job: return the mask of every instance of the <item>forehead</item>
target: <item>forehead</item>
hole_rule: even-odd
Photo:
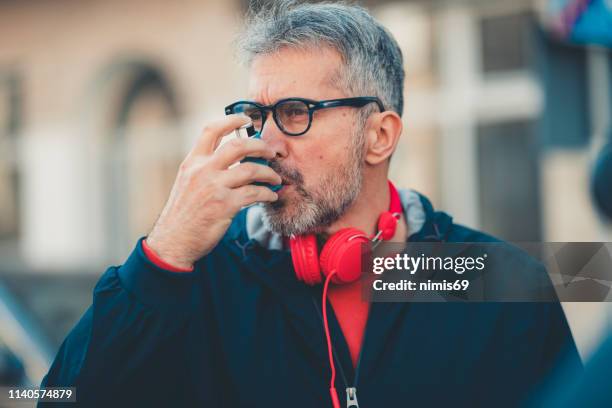
[[[289,48],[282,48],[276,52],[258,56],[253,60],[249,72],[248,98],[266,104],[270,104],[280,99],[290,97],[300,97],[312,99],[321,99],[341,97],[344,95],[333,80],[342,66],[342,58],[337,51],[329,47],[303,49]]]

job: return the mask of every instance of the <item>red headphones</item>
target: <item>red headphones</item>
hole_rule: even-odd
[[[402,209],[399,194],[393,184],[389,180],[390,202],[389,210],[382,213],[378,219],[378,232],[371,238],[361,230],[351,227],[342,229],[331,236],[323,247],[320,256],[318,251],[317,240],[314,234],[290,237],[290,246],[293,264],[297,278],[309,285],[314,285],[322,282],[323,276],[328,277],[335,270],[331,280],[337,284],[344,284],[353,282],[359,279],[361,272],[361,244],[365,243],[391,239],[395,233]]]

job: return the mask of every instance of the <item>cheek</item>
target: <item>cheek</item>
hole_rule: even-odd
[[[333,161],[330,156],[329,152],[321,149],[320,146],[307,146],[301,145],[299,149],[292,149],[291,166],[300,172],[302,176],[304,185],[308,189],[318,186],[323,176],[331,171],[330,165]]]
[[[310,149],[305,151],[299,160],[299,168],[307,182],[309,183],[316,180],[320,174],[324,172],[328,165],[327,160],[327,154],[318,148]]]
[[[306,184],[317,184],[317,180],[320,180],[322,176],[336,171],[338,167],[345,163],[347,155],[350,149],[350,140],[354,132],[348,123],[341,126],[336,126],[332,130],[330,125],[326,128],[321,127],[313,128],[313,132],[306,135],[310,140],[296,141],[290,145],[290,153],[293,157],[291,161],[294,165],[302,174],[305,180]]]

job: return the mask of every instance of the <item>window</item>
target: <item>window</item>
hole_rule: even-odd
[[[527,69],[531,64],[531,43],[535,21],[534,17],[528,12],[499,16],[486,17],[481,20],[480,27],[482,59],[482,70],[486,73],[491,73]]]
[[[587,147],[592,131],[589,114],[591,110],[589,92],[587,52],[585,48],[570,46],[544,37],[542,41],[542,58],[547,62],[541,65],[540,77],[542,81],[545,101],[542,119],[542,141],[548,146],[571,148]]]
[[[18,77],[13,74],[0,74],[0,240],[14,239],[18,236],[19,224],[19,205],[18,201],[19,191],[19,178],[17,162],[17,154],[16,137],[19,130],[21,104]]]
[[[516,121],[482,125],[477,129],[479,172],[480,207],[481,225],[485,231],[507,240],[516,242],[539,241],[541,236],[540,222],[541,218],[540,212],[538,154],[533,123],[528,121]]]

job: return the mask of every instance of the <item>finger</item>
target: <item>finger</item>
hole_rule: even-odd
[[[257,202],[272,202],[278,200],[278,195],[267,187],[265,186],[258,186],[250,184],[233,189],[232,193],[235,197],[236,202],[240,203],[241,207],[247,206],[253,204]]]
[[[273,169],[268,166],[261,164],[246,162],[248,163],[242,163],[224,172],[224,185],[225,185],[231,188],[235,188],[255,182],[264,182],[274,185],[278,185],[282,183],[282,179]]]
[[[250,122],[250,119],[244,115],[232,114],[216,121],[211,122],[205,126],[199,138],[189,154],[192,155],[208,155],[213,153],[218,146],[222,138],[234,130]]]
[[[214,166],[220,169],[226,169],[232,164],[237,162],[247,157],[260,157],[269,160],[275,158],[275,151],[267,145],[263,140],[250,138],[246,139],[240,138],[229,140],[229,141],[221,146],[214,154],[213,160]]]

